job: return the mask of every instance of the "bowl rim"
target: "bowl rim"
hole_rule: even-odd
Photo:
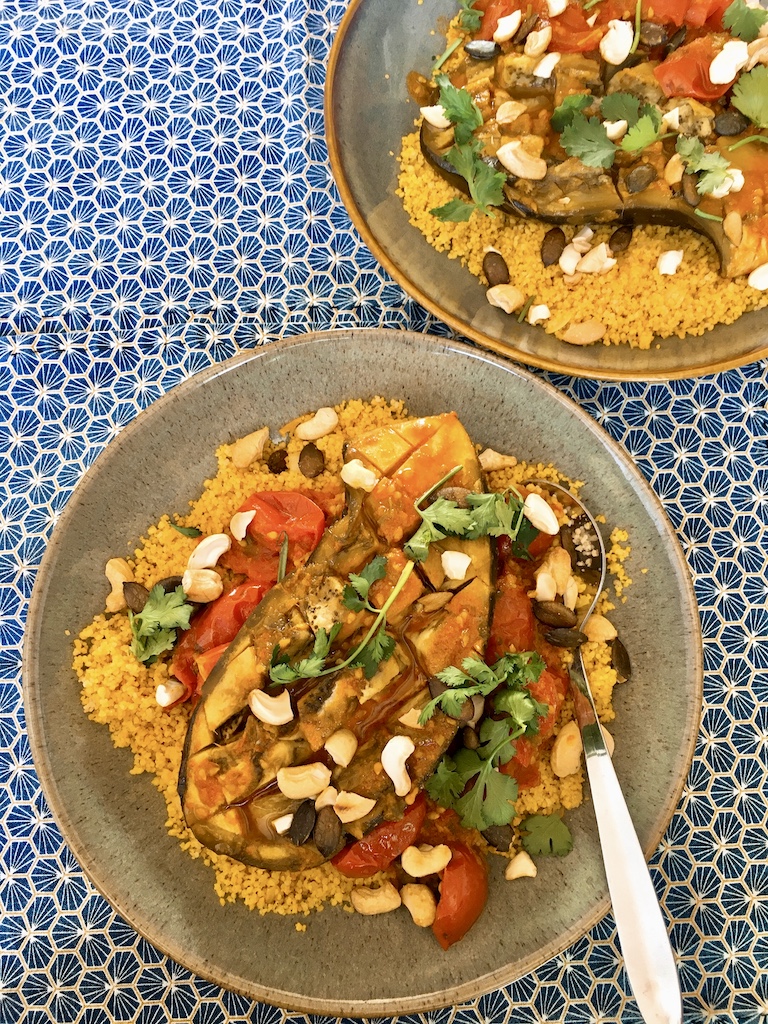
[[[763,344],[746,357],[712,359],[697,366],[662,372],[647,368],[640,370],[608,370],[601,368],[583,368],[532,352],[522,351],[514,342],[502,343],[443,309],[397,264],[391,259],[370,228],[366,219],[356,201],[346,174],[334,111],[336,96],[337,72],[348,33],[366,0],[350,0],[334,38],[327,65],[324,99],[324,113],[327,146],[332,173],[342,201],[354,226],[373,255],[391,277],[418,303],[460,335],[507,359],[519,360],[526,365],[571,376],[610,381],[665,381],[697,377],[737,368],[768,357],[768,333]],[[679,342],[695,343],[696,337],[688,335]]]
[[[157,949],[204,980],[251,998],[288,1010],[341,1017],[380,1017],[421,1012],[459,1004],[514,982],[565,949],[599,922],[610,909],[610,898],[606,895],[567,930],[516,963],[512,972],[508,965],[436,992],[368,1000],[307,997],[303,994],[278,990],[243,977],[232,976],[196,954],[190,955],[181,944],[153,933],[150,915],[137,923],[134,915],[108,887],[97,851],[88,848],[79,838],[76,819],[67,808],[46,755],[44,712],[37,681],[40,657],[38,626],[48,594],[48,584],[55,565],[59,545],[49,539],[34,584],[26,619],[22,656],[22,692],[29,742],[41,789],[65,841],[92,884],[128,925]],[[498,366],[546,392],[571,411],[619,463],[645,497],[661,531],[677,542],[670,546],[684,587],[681,594],[691,624],[692,688],[686,724],[688,735],[686,749],[680,748],[681,771],[662,806],[656,812],[650,837],[643,850],[647,862],[656,850],[677,808],[693,758],[701,719],[703,692],[703,654],[701,626],[692,580],[674,528],[655,493],[626,452],[579,404],[523,367],[460,342],[436,336],[378,328],[347,328],[289,337],[237,355],[199,371],[170,389],[140,412],[111,440],[87,468],[72,492],[55,527],[55,538],[64,538],[71,519],[77,514],[80,496],[95,475],[103,458],[116,459],[121,449],[141,429],[150,411],[182,400],[187,393],[207,385],[214,378],[237,370],[237,366],[267,358],[280,358],[285,350],[312,345],[344,335],[385,337],[417,345],[424,339],[452,352]]]

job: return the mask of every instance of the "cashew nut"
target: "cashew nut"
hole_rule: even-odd
[[[471,556],[463,552],[451,550],[441,552],[441,563],[446,576],[450,580],[454,580],[459,581],[464,580],[472,560]]]
[[[411,786],[411,781],[406,768],[406,762],[415,749],[413,741],[407,736],[399,735],[391,738],[382,750],[381,761],[383,769],[394,785],[396,796],[405,796],[409,793]]]
[[[741,215],[736,210],[731,210],[726,215],[723,221],[723,231],[727,238],[736,246],[740,245],[743,234],[743,223]]]
[[[607,642],[615,639],[618,634],[616,628],[608,619],[601,615],[597,614],[592,614],[582,626],[583,631],[591,642]]]
[[[338,416],[333,408],[329,407],[319,408],[311,419],[299,424],[295,432],[297,438],[307,441],[313,441],[325,436],[334,430],[339,421]]]
[[[423,729],[423,726],[418,722],[421,714],[421,709],[413,707],[398,719],[401,724],[409,728],[418,729]]]
[[[277,785],[281,792],[290,799],[302,800],[312,797],[316,797],[329,785],[332,771],[319,761],[309,764],[282,768],[277,771]]]
[[[541,532],[550,535],[556,535],[559,531],[559,523],[553,510],[542,496],[534,492],[528,495],[525,499],[522,510],[523,514],[533,526]]]
[[[679,184],[682,180],[685,171],[685,167],[681,155],[675,152],[666,165],[664,171],[664,179],[667,184],[672,185]]]
[[[324,807],[333,807],[334,804],[338,796],[338,792],[336,788],[332,786],[329,786],[322,791],[315,801],[315,808],[317,812]]]
[[[335,812],[343,823],[350,823],[364,817],[374,808],[376,801],[353,792],[341,791],[336,798],[333,805]]]
[[[580,728],[576,722],[572,720],[565,724],[556,737],[550,756],[550,763],[553,773],[559,778],[563,778],[573,774],[579,770],[583,746]]]
[[[352,759],[358,747],[358,743],[357,739],[352,731],[348,729],[340,729],[333,733],[326,741],[324,746],[336,765],[344,767],[348,766]]]
[[[175,703],[185,693],[185,688],[182,683],[174,679],[170,679],[167,683],[161,683],[156,687],[155,698],[156,702],[160,707],[165,708]]]
[[[378,482],[378,478],[374,472],[370,470],[358,459],[353,459],[343,465],[340,475],[342,480],[350,487],[357,488],[368,492],[372,491]]]
[[[230,520],[230,531],[236,540],[241,541],[245,539],[247,528],[255,517],[256,513],[255,509],[251,510],[235,513]]]
[[[436,901],[431,889],[427,885],[416,883],[407,883],[401,888],[400,893],[401,902],[408,910],[414,923],[419,927],[431,927],[435,919],[436,913]]]
[[[535,600],[539,602],[550,602],[555,600],[557,595],[557,590],[555,578],[550,572],[545,569],[541,569],[535,576],[536,582],[536,587],[534,593]]]
[[[293,821],[294,813],[289,813],[272,820],[271,824],[273,828],[278,835],[283,835],[288,831]]]
[[[486,448],[479,456],[479,461],[482,469],[486,472],[515,467],[517,464],[517,458],[513,456],[501,454],[490,448]]]
[[[595,343],[603,338],[607,330],[606,325],[594,320],[586,321],[572,324],[565,330],[560,339],[570,344],[581,345],[587,345]]]
[[[535,877],[537,874],[537,869],[535,864],[527,852],[521,850],[509,862],[505,870],[505,879],[512,880],[522,877]]]
[[[219,597],[223,591],[223,582],[221,577],[214,569],[187,569],[182,578],[182,588],[188,600],[197,603],[208,603]]]
[[[441,844],[437,846],[422,845],[418,847],[410,846],[401,854],[401,864],[404,871],[412,877],[422,877],[440,872],[445,868],[452,858],[452,851],[447,845]]]
[[[571,560],[567,551],[561,546],[549,548],[536,574],[538,587],[538,576],[546,573],[552,576],[554,580],[556,594],[564,595],[571,573]]]
[[[249,706],[254,716],[259,720],[267,724],[276,725],[283,725],[293,720],[294,714],[289,691],[285,690],[277,696],[273,696],[255,688],[250,693],[248,699]]]
[[[373,888],[362,886],[353,889],[350,896],[353,907],[358,913],[369,916],[389,912],[398,908],[401,904],[401,899],[397,890],[391,882],[387,881],[377,888]]]
[[[579,595],[578,584],[573,576],[569,576],[563,595],[563,602],[565,606],[571,610],[575,610]]]
[[[231,539],[225,533],[210,535],[201,540],[190,556],[187,565],[189,569],[211,569],[216,565],[221,555],[231,548]]]
[[[126,560],[122,558],[112,558],[106,563],[105,574],[112,588],[110,593],[107,597],[105,606],[108,612],[116,612],[126,608],[126,602],[123,590],[123,582],[134,582],[134,574]]]
[[[525,296],[518,288],[511,284],[498,284],[487,289],[486,294],[486,298],[489,304],[500,309],[509,314],[513,313],[521,307],[525,301]]]
[[[234,444],[231,455],[233,464],[236,468],[245,469],[262,456],[265,444],[269,437],[269,428],[266,426],[241,438]]]
[[[524,54],[530,57],[537,57],[542,55],[547,49],[552,38],[552,29],[550,25],[546,25],[541,30],[530,32],[526,40],[524,47]]]

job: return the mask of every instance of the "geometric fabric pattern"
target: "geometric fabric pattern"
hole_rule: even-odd
[[[140,410],[191,374],[239,351],[304,331],[364,325],[450,334],[385,275],[352,228],[329,174],[322,111],[326,57],[345,4],[318,0],[194,0],[0,0],[0,703],[0,1024],[173,1024],[281,1024],[310,1018],[249,1001],[191,975],[139,938],[92,887],[64,843],[40,792],[25,731],[20,679],[21,639],[32,585],[48,538],[73,488],[92,461]],[[684,993],[685,1021],[764,1024],[768,1016],[768,388],[765,362],[713,376],[667,383],[605,383],[541,374],[576,401],[626,449],[659,496],[678,533],[695,583],[704,637],[704,706],[695,756],[681,802],[652,863],[653,880],[669,920]],[[516,983],[467,1004],[399,1020],[438,1024],[641,1023],[623,968],[610,914],[571,947]]]

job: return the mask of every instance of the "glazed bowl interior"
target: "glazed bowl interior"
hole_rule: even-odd
[[[768,308],[746,314],[730,325],[720,324],[700,337],[656,339],[647,351],[623,345],[572,346],[489,305],[482,286],[459,261],[433,249],[417,228],[411,225],[396,192],[401,137],[410,132],[420,111],[406,89],[406,75],[412,70],[427,72],[445,44],[441,33],[457,11],[456,0],[386,0],[352,0],[337,34],[330,59],[326,89],[326,128],[331,165],[341,197],[355,226],[374,255],[405,291],[456,331],[492,351],[530,365],[582,377],[645,380],[695,376],[749,363],[768,354]]]
[[[443,954],[429,930],[415,929],[405,912],[368,919],[330,907],[306,920],[307,932],[295,931],[295,919],[249,912],[243,904],[221,906],[213,888],[213,873],[199,860],[193,860],[165,833],[165,803],[146,776],[130,775],[131,755],[112,747],[107,729],[86,719],[72,667],[72,637],[105,607],[104,565],[109,557],[130,553],[149,525],[166,512],[183,512],[215,469],[215,448],[266,424],[276,428],[307,411],[353,397],[402,397],[413,415],[456,410],[475,441],[532,461],[552,462],[587,484],[582,494],[594,511],[629,531],[633,547],[627,570],[635,579],[627,605],[618,604],[614,618],[634,661],[633,681],[616,691],[616,767],[645,852],[655,849],[675,808],[692,755],[701,701],[700,633],[689,576],[673,532],[650,488],[627,456],[585,413],[554,389],[493,356],[422,335],[364,330],[322,334],[269,346],[203,372],[171,391],[139,416],[107,448],[79,484],[52,536],[34,589],[24,651],[24,699],[33,755],[46,797],[72,851],[96,885],[125,918],[153,944],[201,976],[255,998],[305,1012],[362,1016],[415,1012],[468,999],[517,978],[572,942],[604,914],[608,905],[594,821],[588,802],[569,816],[576,844],[568,858],[541,858],[538,877],[516,885],[504,882],[501,862],[492,864],[491,898],[481,922],[460,944]]]

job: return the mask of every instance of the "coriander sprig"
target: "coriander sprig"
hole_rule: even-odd
[[[521,736],[525,731],[537,732],[536,715],[546,714],[546,706],[536,701],[527,689],[528,685],[538,680],[544,668],[544,662],[537,652],[523,652],[505,655],[492,666],[487,665],[477,657],[467,657],[462,663],[462,669],[450,666],[436,675],[448,688],[427,703],[420,715],[419,724],[423,726],[431,718],[438,707],[449,716],[458,717],[466,700],[476,696],[487,696],[496,690],[500,691],[494,700],[495,708],[511,717]],[[513,694],[518,694],[522,701],[508,699]]]
[[[130,649],[137,660],[145,664],[153,664],[160,654],[172,649],[176,639],[176,630],[189,628],[193,606],[187,602],[185,594],[180,585],[168,594],[158,583],[150,591],[146,602],[141,612],[135,613],[129,610],[128,615],[133,637]]]
[[[288,657],[279,655],[279,646],[274,646],[269,673],[271,682],[287,685],[299,679],[325,676],[351,666],[361,666],[369,679],[381,661],[386,660],[394,651],[394,640],[385,633],[385,625],[388,611],[405,585],[413,570],[415,564],[408,560],[389,596],[377,613],[372,624],[363,639],[342,662],[330,666],[326,665],[331,646],[341,627],[340,623],[335,624],[329,632],[319,629],[316,635],[312,654],[294,665],[290,664]]]

